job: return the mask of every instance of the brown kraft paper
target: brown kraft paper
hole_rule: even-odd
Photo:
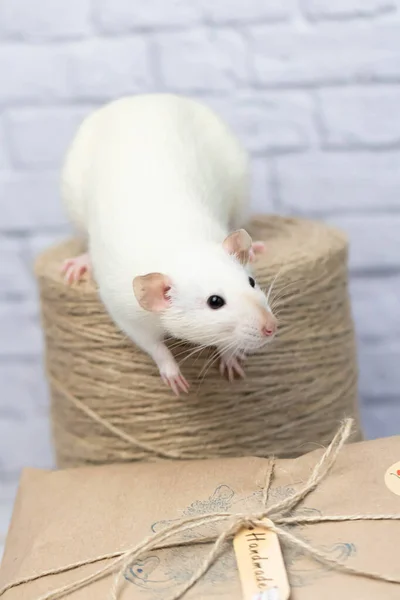
[[[270,463],[267,459],[239,458],[208,461],[171,462],[93,467],[56,471],[26,470],[22,477],[0,572],[0,590],[14,582],[89,559],[124,551],[176,520],[195,515],[224,512],[253,514],[263,510],[263,486]],[[400,497],[384,481],[400,478],[400,471],[387,476],[388,469],[400,461],[400,436],[345,446],[329,474],[293,513],[299,515],[368,515],[400,513]],[[400,521],[362,521],[284,525],[288,529],[329,556],[357,569],[400,578]],[[155,550],[133,563],[126,571],[120,600],[167,600],[196,573],[213,546],[209,543],[190,545],[190,540],[213,536],[218,532],[218,526],[208,524],[182,534],[184,545]],[[282,547],[291,587],[291,600],[400,600],[400,585],[378,581],[336,571],[311,559],[281,540]],[[186,595],[184,599],[241,600],[242,593],[231,540],[225,552]],[[293,494],[306,481],[323,451],[317,450],[297,459],[277,461],[268,500],[269,505]],[[61,573],[38,578],[0,593],[1,600],[37,600],[41,595],[96,571],[108,561],[104,560]],[[114,575],[110,575],[64,597],[75,600],[108,600]]]

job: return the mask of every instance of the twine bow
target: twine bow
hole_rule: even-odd
[[[263,511],[253,514],[211,513],[191,517],[172,524],[125,551],[101,556],[44,572],[12,583],[0,590],[0,597],[9,589],[44,577],[70,571],[79,567],[108,559],[114,559],[109,564],[90,575],[40,596],[37,600],[57,600],[109,574],[116,572],[109,596],[109,600],[118,600],[126,571],[129,566],[149,552],[157,549],[213,542],[211,550],[198,570],[184,586],[174,592],[167,600],[180,600],[205,574],[223,551],[226,543],[244,526],[267,527],[264,519],[269,518],[268,528],[277,534],[281,540],[286,541],[320,563],[334,570],[379,581],[400,584],[400,579],[389,575],[357,569],[332,558],[283,527],[291,525],[331,522],[394,520],[400,520],[400,514],[375,514],[296,516],[290,513],[310,494],[329,473],[351,432],[353,419],[347,419],[343,423],[332,441],[315,466],[307,482],[294,495],[267,507],[270,487],[273,480],[275,461],[270,461],[263,490]],[[225,526],[219,535],[187,541],[173,541],[173,537],[211,523]]]

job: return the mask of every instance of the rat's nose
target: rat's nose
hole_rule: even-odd
[[[276,333],[277,328],[277,324],[275,320],[270,320],[265,324],[264,324],[261,330],[262,335],[268,337],[270,337]]]

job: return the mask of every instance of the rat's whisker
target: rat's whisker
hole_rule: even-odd
[[[284,290],[290,287],[298,284],[305,281],[305,278],[299,278],[299,279],[291,281],[281,287],[276,290],[278,295],[282,293],[283,291]]]
[[[282,270],[283,267],[281,267],[278,271],[273,280],[271,284],[270,285],[267,295],[267,303],[269,303],[269,299],[273,288],[274,284]]]
[[[202,345],[197,348],[196,348],[186,356],[180,361],[178,363],[180,366],[187,360],[191,357],[202,352],[206,349],[208,348],[208,346]]]
[[[199,374],[199,377],[202,377],[201,376],[204,371],[207,372],[208,372],[209,368],[215,360],[220,354],[220,350],[219,348],[215,348],[211,356],[206,362]]]
[[[199,374],[198,379],[200,378],[203,372],[204,372],[204,374],[200,382],[199,381],[199,385],[198,389],[200,389],[201,384],[202,384],[207,373],[211,367],[218,358],[219,356],[219,352],[216,348],[211,356],[203,367]]]
[[[278,290],[276,294],[273,298],[271,302],[271,306],[274,305],[274,306],[279,305],[284,305],[285,301],[286,301],[292,297],[293,297],[293,292],[289,291],[290,292],[283,293],[283,291],[291,285],[293,285],[297,283],[298,282],[291,282],[279,290]],[[302,296],[299,290],[297,290],[297,292],[296,297]]]
[[[215,342],[215,336],[210,336],[210,334],[204,334],[204,333],[197,336],[198,342],[200,343],[205,341],[205,345],[210,346],[214,344]],[[180,346],[187,345],[193,346],[194,345],[198,345],[191,342],[187,341],[179,339],[180,340],[176,340],[172,343],[169,343],[168,346],[171,349],[173,349]]]

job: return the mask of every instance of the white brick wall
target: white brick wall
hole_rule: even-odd
[[[92,33],[90,14],[91,6],[91,0],[57,0],[34,2],[30,2],[26,0],[0,0],[0,33],[4,39],[8,37],[30,41],[47,41],[79,38]]]
[[[161,90],[179,91],[203,98],[230,122],[253,155],[254,206],[259,209],[323,218],[342,227],[351,237],[352,298],[359,338],[361,377],[360,386],[368,435],[386,435],[400,432],[400,25],[400,0],[151,0],[136,2],[125,0],[0,0],[0,421],[0,534],[22,464],[51,465],[46,409],[46,388],[40,364],[42,345],[38,320],[36,290],[30,267],[35,254],[67,231],[58,196],[58,169],[66,147],[79,121],[94,107],[121,94]]]

